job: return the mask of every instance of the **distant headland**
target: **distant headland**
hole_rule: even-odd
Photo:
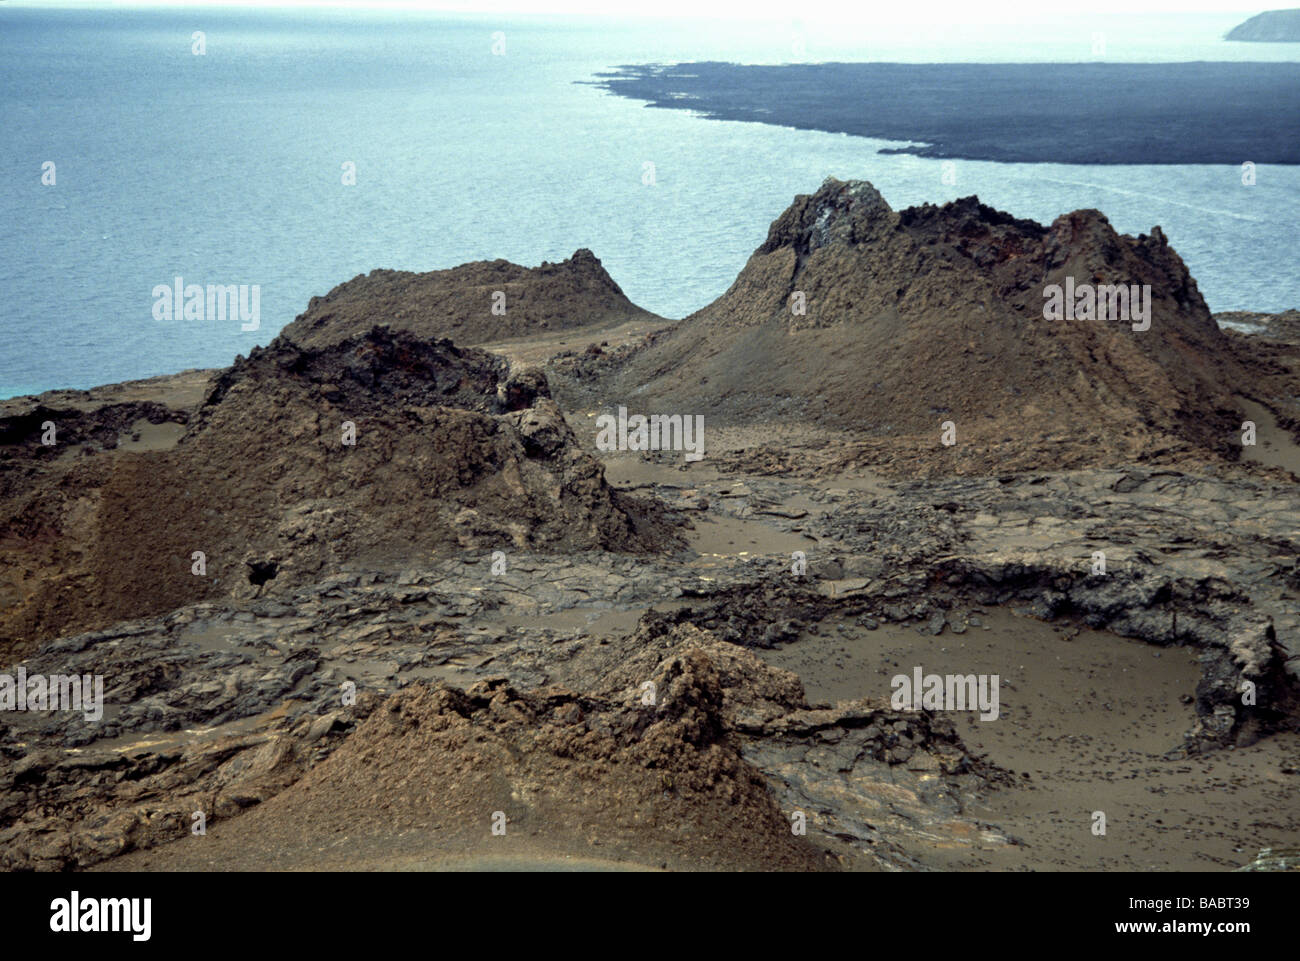
[[[1300,42],[1300,8],[1287,9],[1263,12],[1243,22],[1225,35],[1225,40],[1255,42]]]
[[[1278,104],[1300,104],[1300,63],[1278,62],[917,64],[889,63],[836,63],[773,65],[697,62],[678,64],[625,65],[599,75],[594,83],[618,95],[648,101],[651,107],[697,111],[712,119],[748,121],[907,142],[888,151],[937,158],[1087,164],[1300,164],[1300,123],[1278,123]]]

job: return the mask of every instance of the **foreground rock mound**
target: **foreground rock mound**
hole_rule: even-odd
[[[633,321],[660,320],[630,301],[590,250],[580,249],[564,262],[527,268],[502,260],[474,262],[443,270],[420,273],[378,269],[340,285],[322,297],[313,297],[305,311],[281,332],[287,338],[306,347],[337,343],[381,323],[428,338],[446,336],[465,346],[493,342],[532,334],[586,327],[609,327]]]
[[[347,830],[363,853],[372,842],[385,857],[402,853],[390,850],[391,837],[404,829],[417,833],[409,855],[436,850],[444,856],[544,856],[584,850],[645,865],[814,869],[823,862],[817,850],[793,835],[760,773],[744,762],[727,734],[722,717],[723,691],[717,665],[699,648],[677,650],[641,680],[657,685],[656,705],[644,705],[638,689],[580,695],[559,687],[520,692],[504,681],[482,681],[465,691],[420,685],[396,695],[378,711],[324,764],[235,830],[255,839],[263,829],[283,830],[287,811],[310,812],[310,823]],[[493,815],[498,812],[506,833],[493,836]]]
[[[600,463],[579,447],[538,372],[510,376],[506,362],[483,352],[376,329],[330,347],[304,350],[280,338],[219,375],[173,450],[44,459],[11,457],[9,467],[24,474],[0,504],[0,580],[13,604],[0,617],[0,641],[6,646],[165,610],[203,598],[270,593],[355,564],[392,569],[458,550],[509,551],[516,548],[650,550],[670,542],[655,521],[639,519],[640,507],[607,487]],[[40,423],[29,417],[20,424],[0,424],[0,435],[22,451],[40,451]]]
[[[1006,780],[1001,773],[968,754],[947,720],[856,702],[810,710],[799,677],[689,624],[673,624],[652,614],[630,635],[584,649],[565,683],[528,688],[500,676],[460,687],[415,682],[379,703],[372,696],[347,711],[276,726],[261,736],[222,741],[178,759],[140,751],[118,758],[98,803],[70,807],[70,821],[19,819],[9,828],[12,866],[86,865],[135,848],[157,848],[112,864],[117,868],[378,868],[470,866],[554,867],[592,862],[605,866],[807,870],[894,865],[891,844],[881,837],[876,851],[836,850],[846,829],[862,837],[897,821],[895,839],[935,830],[958,815],[953,801]],[[14,767],[24,793],[52,800],[74,793],[76,774],[40,757]],[[182,818],[145,818],[138,804],[147,799],[155,811],[182,811],[207,791],[216,824],[206,837],[189,839]],[[797,778],[798,758],[836,744],[834,768]],[[891,810],[844,801],[866,785],[890,794]],[[242,760],[215,771],[209,760],[219,748]],[[797,814],[807,818],[807,834],[791,830]],[[48,787],[34,787],[36,771],[49,772]],[[860,806],[873,809],[870,827]],[[156,831],[135,828],[146,819]]]
[[[905,468],[943,456],[943,469],[969,472],[1016,467],[1098,465],[1174,456],[1238,457],[1241,417],[1234,395],[1250,389],[1267,399],[1275,368],[1231,352],[1188,271],[1158,228],[1137,238],[1118,235],[1099,211],[1075,211],[1046,227],[993,210],[972,197],[938,207],[927,205],[896,213],[869,183],[829,180],[812,196],[800,196],[778,220],[730,289],[717,301],[658,336],[632,357],[605,392],[615,399],[641,389],[646,404],[674,411],[700,411],[739,423],[798,417],[886,442]],[[1053,287],[1150,286],[1149,318],[1138,318],[1136,302],[1123,319],[1044,319],[1045,293]],[[956,446],[941,447],[941,424],[954,423]]]

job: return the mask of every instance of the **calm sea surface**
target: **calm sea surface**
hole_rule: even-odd
[[[927,24],[923,31],[891,27],[560,19],[420,17],[412,14],[235,10],[40,10],[1,6],[0,16],[0,396],[99,384],[201,366],[218,366],[270,339],[317,294],[375,267],[423,270],[500,257],[531,266],[590,246],[634,302],[669,317],[683,316],[722,294],[793,194],[813,191],[826,176],[870,179],[896,208],[973,194],[1016,215],[1046,221],[1074,208],[1097,207],[1123,232],[1145,232],[1158,223],[1188,263],[1213,310],[1300,307],[1300,167],[1259,167],[1256,186],[1243,188],[1237,167],[1023,165],[958,161],[948,184],[939,161],[876,153],[885,142],[756,124],[707,121],[685,112],[652,110],[580,82],[619,63],[712,59],[754,62],[809,60],[1063,62],[1093,59],[1093,33],[1104,33],[1106,59],[1133,61],[1300,59],[1300,45],[1228,44],[1217,39],[1240,17],[1073,18],[1020,26]],[[152,289],[180,275],[189,284],[259,284],[261,329],[244,333],[237,321],[154,320]],[[342,185],[343,164],[356,164],[356,186]],[[55,163],[55,186],[41,185],[44,162]],[[206,54],[192,54],[193,32],[205,33]],[[642,183],[647,162],[654,165],[654,185]]]

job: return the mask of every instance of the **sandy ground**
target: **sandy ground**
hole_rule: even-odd
[[[1243,409],[1256,426],[1256,444],[1242,446],[1242,452],[1245,459],[1262,465],[1281,468],[1300,476],[1300,446],[1288,432],[1281,428],[1272,412],[1262,405],[1242,397],[1240,401]]]
[[[1196,719],[1192,699],[1200,674],[1194,649],[1161,647],[1067,624],[1049,624],[1002,608],[971,613],[980,623],[961,634],[923,635],[910,627],[884,624],[870,631],[849,621],[826,621],[795,643],[759,653],[766,661],[800,675],[811,703],[891,695],[890,678],[921,666],[926,674],[997,674],[1001,679],[1000,718],[981,722],[975,714],[953,714],[965,743],[1021,779],[1017,789],[993,792],[971,814],[1020,842],[1014,846],[990,845],[977,852],[934,846],[925,859],[951,870],[1219,870],[1237,868],[1262,847],[1300,844],[1300,809],[1294,798],[1295,770],[1300,763],[1300,735],[1281,734],[1253,745],[1180,761],[1165,758]],[[697,521],[689,537],[702,565],[727,556],[783,554],[817,545],[810,537],[774,529],[762,517]],[[717,480],[722,476],[704,462],[684,471],[623,456],[607,458],[607,476],[619,485]],[[1264,407],[1246,401],[1258,426],[1259,445],[1246,449],[1248,459],[1300,473],[1300,448]],[[860,474],[819,480],[815,486],[871,492],[883,489],[883,478]],[[1106,835],[1093,835],[1094,811],[1105,813]],[[742,447],[744,439],[728,431],[724,443]],[[781,506],[792,510],[814,506],[790,502]]]
[[[1016,784],[984,793],[962,816],[1012,843],[922,833],[899,842],[909,855],[928,868],[942,870],[1107,870],[1150,871],[1231,870],[1249,861],[1260,848],[1300,844],[1300,810],[1294,801],[1294,771],[1300,760],[1300,736],[1288,734],[1190,759],[1167,757],[1196,719],[1191,699],[1200,674],[1191,648],[1161,647],[1061,622],[1050,624],[1005,608],[970,608],[936,637],[909,626],[884,623],[872,628],[842,617],[828,618],[793,642],[758,652],[764,661],[799,674],[811,704],[891,696],[891,677],[921,667],[925,673],[998,675],[999,718],[983,722],[975,712],[948,712],[968,746],[1014,776]],[[238,853],[249,842],[238,821],[214,826],[208,836],[114,859],[96,870],[273,869],[575,871],[689,869],[690,863],[648,863],[613,843],[609,852],[556,849],[545,828],[498,846],[413,827],[341,833],[311,849],[295,842],[273,856]],[[738,556],[771,557],[817,543],[802,534],[779,530],[764,518],[697,518],[689,537],[701,571]],[[642,611],[572,611],[538,618],[502,617],[483,622],[490,627],[530,626],[582,631],[593,640],[631,631]],[[702,464],[685,473],[671,466],[612,456],[606,460],[610,478],[627,487],[663,480],[743,484]],[[418,675],[454,683],[468,683],[468,666],[453,663]],[[823,483],[869,490],[884,482],[862,475]],[[1105,835],[1094,834],[1098,811],[1105,816]],[[366,664],[357,664],[357,677],[366,679]],[[669,601],[652,605],[661,611],[677,605]]]
[[[83,390],[68,389],[54,390],[41,395],[43,402],[52,407],[92,410],[108,404],[128,403],[135,401],[149,401],[178,409],[191,409],[201,402],[210,378],[219,371],[212,369],[189,369],[175,374],[105,385]],[[25,408],[31,397],[20,397],[0,401],[0,416]]]
[[[518,367],[542,364],[557,354],[567,351],[580,351],[591,345],[604,345],[604,349],[612,349],[639,341],[646,335],[668,325],[669,321],[660,320],[656,321],[633,321],[610,328],[585,328],[569,331],[559,331],[553,335],[542,337],[537,336],[494,342],[481,345],[484,349],[506,356]]]
[[[1300,757],[1300,736],[1283,734],[1255,745],[1188,760],[1167,760],[1161,755],[1177,746],[1194,719],[1194,708],[1181,700],[1194,690],[1199,673],[1191,650],[1158,647],[1095,631],[1046,624],[1002,609],[975,613],[981,624],[959,635],[924,636],[912,628],[884,625],[871,632],[852,625],[821,624],[820,633],[762,655],[767,661],[800,674],[811,700],[833,701],[891,694],[890,678],[921,666],[927,674],[998,674],[1001,680],[1000,717],[992,722],[953,712],[964,741],[1024,782],[1016,788],[991,793],[971,814],[1021,842],[1013,847],[989,846],[977,852],[935,849],[930,856],[949,869],[1034,870],[1219,870],[1237,867],[1261,846],[1300,843],[1300,813],[1294,801],[1294,777],[1280,770]],[[1106,815],[1106,835],[1093,835],[1093,813]]]

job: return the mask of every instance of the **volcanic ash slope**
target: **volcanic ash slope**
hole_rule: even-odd
[[[1173,458],[1236,459],[1241,417],[1234,395],[1245,389],[1266,389],[1277,368],[1236,352],[1216,325],[1186,267],[1158,227],[1137,238],[1118,234],[1101,213],[1089,209],[1064,215],[1047,227],[993,210],[973,198],[895,212],[869,183],[829,180],[813,195],[801,195],[776,221],[730,289],[717,301],[648,340],[604,386],[606,396],[634,397],[647,409],[702,413],[726,424],[804,420],[824,428],[847,430],[887,451],[884,459],[908,471],[933,460],[944,421],[955,423],[959,447],[943,468],[960,472],[1096,466]],[[1135,331],[1138,320],[1046,320],[1044,291],[1069,279],[1076,285],[1150,285],[1150,328]]]
[[[312,297],[307,309],[281,332],[284,337],[302,346],[319,346],[336,343],[380,323],[427,338],[447,337],[462,345],[474,345],[542,333],[586,327],[605,328],[633,321],[661,321],[658,317],[632,303],[590,250],[583,248],[561,263],[528,268],[502,260],[467,263],[450,269],[419,273],[378,269],[341,284],[322,297]]]

